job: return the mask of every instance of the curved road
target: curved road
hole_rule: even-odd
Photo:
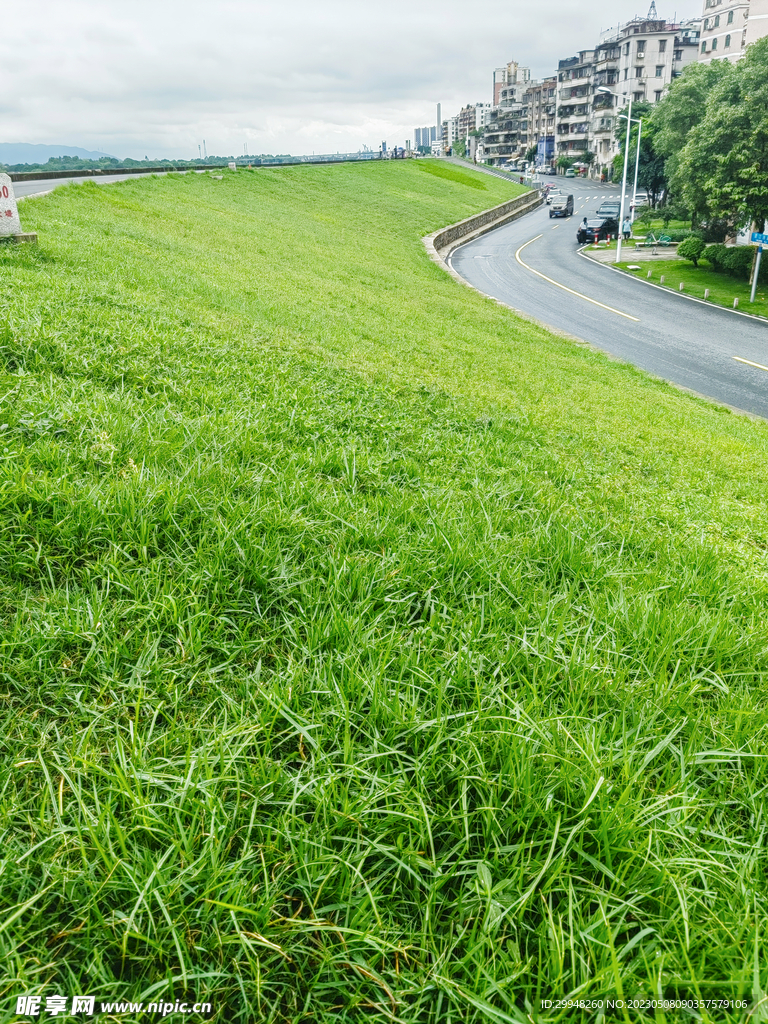
[[[577,179],[569,183],[575,200],[574,217],[550,220],[547,206],[453,250],[448,262],[475,288],[546,324],[580,338],[609,353],[676,384],[740,410],[768,418],[768,324],[651,287],[579,255],[575,234],[583,215],[595,213],[604,196],[618,196],[618,188]]]

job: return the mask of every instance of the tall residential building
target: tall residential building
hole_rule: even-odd
[[[749,0],[704,0],[704,6],[699,60],[708,64],[713,59],[739,60],[744,54],[747,42],[747,31],[751,5]]]
[[[505,86],[514,85],[519,83],[525,85],[531,81],[531,73],[529,68],[525,67],[521,67],[517,61],[511,61],[504,67],[495,69],[493,76],[493,106],[498,106],[501,99],[501,91]]]
[[[507,83],[499,92],[499,103],[488,112],[483,141],[483,161],[490,165],[496,165],[523,157],[529,145],[529,111],[528,96],[531,89],[538,84],[530,82],[530,74],[518,76],[518,81]]]
[[[746,44],[747,46],[768,34],[768,0],[751,0],[748,20],[747,21]]]
[[[440,126],[427,127],[414,129],[414,140],[416,149],[422,148],[431,149],[432,144],[441,136],[442,130]]]
[[[556,155],[577,158],[593,153],[592,174],[608,173],[618,147],[615,135],[617,112],[626,107],[631,97],[633,101],[659,102],[673,79],[679,76],[686,65],[698,58],[699,22],[668,23],[656,17],[639,18],[604,32],[596,49],[579,51],[579,55],[559,61],[556,130]]]
[[[443,150],[446,151],[451,148],[454,143],[460,138],[459,129],[459,118],[457,116],[446,119],[442,123],[442,138]]]
[[[550,165],[554,156],[556,103],[557,97],[557,76],[552,76],[540,82],[529,84],[525,94],[525,104],[528,109],[528,122],[527,141],[528,147],[536,144],[538,152],[535,165],[540,168]]]
[[[491,103],[482,103],[469,104],[460,110],[458,117],[458,122],[459,138],[465,138],[470,132],[484,127],[491,109]]]

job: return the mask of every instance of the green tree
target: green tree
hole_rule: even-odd
[[[526,152],[526,160],[530,163],[535,161],[538,153],[538,149],[537,145],[531,145]]]
[[[653,106],[648,102],[634,104],[632,110],[633,121],[642,119],[642,128],[638,177],[638,185],[647,191],[653,207],[657,205],[662,194],[667,191],[667,178],[664,158],[658,151],[655,144],[656,132],[653,120]],[[624,149],[626,145],[626,120],[627,108],[622,112],[624,117],[618,116],[615,134],[622,147],[621,151],[614,159],[614,180],[621,181],[624,168]],[[637,154],[638,125],[633,124],[630,133],[628,179],[630,191],[632,185]]]
[[[768,59],[768,36],[750,46],[744,59],[728,68],[707,96],[705,115],[691,130],[680,157],[677,175],[687,205],[705,216],[725,218],[734,224],[754,221],[761,225],[768,217],[768,80],[764,72]]]
[[[693,63],[686,68],[683,74],[672,82],[666,96],[653,108],[649,126],[652,130],[655,150],[666,162],[666,175],[673,190],[680,154],[687,142],[691,130],[705,118],[707,99],[711,91],[730,71],[732,64],[727,61],[716,60],[708,64]]]

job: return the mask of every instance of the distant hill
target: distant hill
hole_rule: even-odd
[[[62,145],[55,145],[12,143],[0,143],[0,163],[9,165],[14,164],[43,164],[53,157],[68,156],[79,157],[83,159],[98,160],[105,157],[115,158],[106,153],[95,151],[89,151],[81,148]]]

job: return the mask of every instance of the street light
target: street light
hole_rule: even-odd
[[[633,97],[630,91],[629,102],[629,106],[627,118],[627,130],[622,188],[622,195],[620,209],[618,238],[617,239],[617,252],[616,263],[621,262],[622,234],[622,230],[624,219],[628,162],[628,158],[630,139],[632,104]],[[605,87],[598,87],[597,92],[606,93],[613,95],[612,91]]]
[[[636,159],[634,178],[634,187],[630,206],[632,213],[632,224],[634,221],[636,210],[636,203],[638,179],[642,126],[642,118],[638,119],[630,119],[631,123],[639,124]],[[624,118],[627,115],[620,115],[620,118]]]

